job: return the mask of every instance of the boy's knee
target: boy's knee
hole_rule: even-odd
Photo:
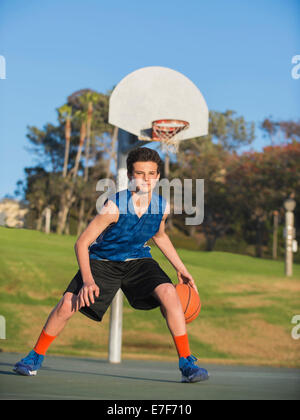
[[[57,307],[57,315],[63,319],[67,319],[71,317],[75,311],[75,301],[74,296],[75,295],[66,293],[63,297],[59,303]]]
[[[163,284],[159,286],[159,290],[157,290],[157,293],[160,299],[160,300],[164,306],[169,303],[170,304],[176,300],[177,300],[177,295],[175,287],[171,284],[166,283],[168,284]]]

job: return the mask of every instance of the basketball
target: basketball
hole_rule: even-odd
[[[176,284],[176,290],[181,302],[185,318],[186,324],[190,323],[197,318],[200,312],[201,308],[201,304],[200,297],[192,287],[186,284]]]

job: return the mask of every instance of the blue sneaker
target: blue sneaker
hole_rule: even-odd
[[[179,368],[182,374],[182,378],[181,382],[186,383],[192,383],[197,382],[204,381],[209,379],[209,374],[206,369],[201,368],[194,364],[194,362],[198,360],[197,359],[196,357],[191,355],[186,358],[182,357],[179,360]]]
[[[21,375],[28,376],[35,376],[37,373],[37,371],[41,366],[44,359],[44,356],[37,353],[33,350],[27,355],[27,356],[20,361],[16,363],[13,369],[14,371],[15,372]]]

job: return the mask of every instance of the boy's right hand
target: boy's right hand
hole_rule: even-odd
[[[83,287],[80,290],[78,296],[78,300],[79,308],[83,307],[84,306],[90,306],[90,303],[94,303],[95,302],[94,297],[94,292],[96,297],[99,297],[99,288],[96,284],[95,282],[90,282],[86,283],[83,283]]]

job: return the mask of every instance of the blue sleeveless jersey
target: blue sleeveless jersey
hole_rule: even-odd
[[[113,201],[119,209],[119,218],[117,222],[110,225],[101,233],[94,243],[90,245],[89,250],[90,258],[100,260],[124,261],[132,259],[143,258],[152,258],[150,251],[151,247],[147,245],[147,241],[155,235],[159,229],[160,225],[166,206],[166,201],[162,196],[152,192],[151,201],[145,213],[139,218],[135,212],[132,199],[132,193],[127,189],[118,192],[108,197],[104,204],[106,203],[108,199]]]

